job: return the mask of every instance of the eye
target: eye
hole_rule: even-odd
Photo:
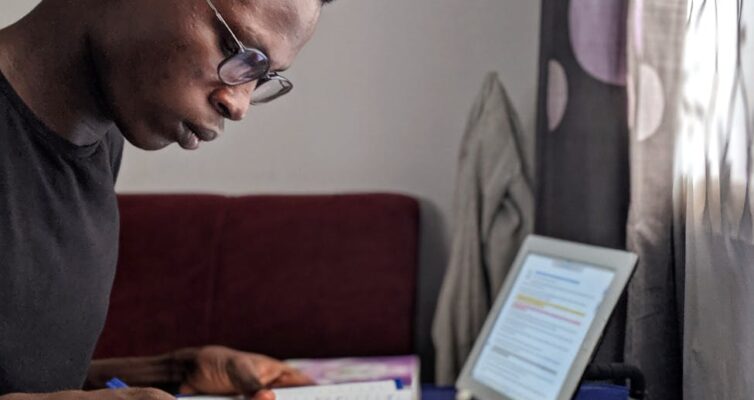
[[[220,47],[224,56],[229,57],[233,55],[238,51],[237,47],[238,47],[236,43],[230,38],[223,38],[220,43]]]

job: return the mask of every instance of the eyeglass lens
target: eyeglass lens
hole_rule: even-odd
[[[228,85],[238,85],[257,80],[264,76],[267,72],[269,68],[269,63],[266,57],[260,52],[251,50],[240,52],[224,61],[220,66],[218,70],[221,80]]]
[[[292,90],[292,84],[284,78],[277,76],[260,81],[253,93],[252,98],[252,104],[257,104],[269,102],[284,95]]]

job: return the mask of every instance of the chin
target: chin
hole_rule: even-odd
[[[143,132],[134,132],[123,129],[122,133],[126,140],[132,145],[142,150],[151,151],[155,151],[163,149],[173,143],[173,141],[167,139],[160,135]]]

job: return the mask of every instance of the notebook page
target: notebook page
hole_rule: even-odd
[[[395,381],[388,380],[383,381],[326,385],[273,389],[277,400],[411,400],[411,393],[407,390],[397,390]],[[193,400],[243,400],[244,398],[240,396],[185,396]]]
[[[399,400],[399,391],[394,380],[384,381],[312,386],[293,388],[273,389],[277,400]]]

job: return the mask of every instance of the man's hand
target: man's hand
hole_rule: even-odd
[[[242,352],[219,346],[209,346],[196,350],[180,351],[176,353],[176,359],[182,363],[188,362],[191,366],[180,387],[180,394],[241,394],[254,397],[254,400],[274,400],[274,395],[268,388],[278,387],[311,385],[315,382],[297,370],[282,362],[262,355]]]
[[[111,389],[87,392],[81,391],[67,391],[55,393],[43,394],[13,394],[0,396],[0,400],[175,400],[175,397],[167,393],[157,389],[145,388],[130,388],[126,389],[110,390]]]

